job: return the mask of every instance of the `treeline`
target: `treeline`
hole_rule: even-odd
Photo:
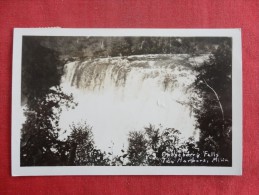
[[[59,52],[62,54],[63,58],[76,57],[82,58],[92,57],[96,57],[119,56],[121,55],[126,56],[130,55],[151,54],[187,54],[185,53],[194,54],[204,54],[214,52],[220,44],[230,38],[224,37],[180,37],[62,37],[37,37],[38,40],[40,40],[41,45]]]

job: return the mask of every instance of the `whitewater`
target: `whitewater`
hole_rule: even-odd
[[[63,111],[60,117],[60,126],[63,130],[60,134],[60,139],[66,139],[70,132],[69,127],[73,122],[76,123],[86,121],[88,125],[92,127],[95,143],[100,150],[109,151],[111,147],[114,153],[119,153],[121,149],[126,149],[128,135],[130,131],[140,131],[150,124],[167,128],[174,128],[179,130],[183,139],[193,136],[198,139],[198,131],[195,127],[196,120],[190,102],[190,92],[196,77],[193,67],[207,59],[209,55],[204,55],[194,58],[187,54],[158,54],[156,55],[143,55],[123,57],[112,57],[89,59],[75,61],[67,63],[64,67],[64,74],[62,78],[61,86],[66,93],[72,93],[75,101],[79,105],[73,110]]]

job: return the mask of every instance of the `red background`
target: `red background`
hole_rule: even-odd
[[[0,0],[0,194],[259,194],[259,128],[259,92],[258,88],[259,52],[259,0],[176,0],[172,1],[156,0],[145,1],[107,0],[70,1],[60,0],[31,1],[27,0]],[[81,28],[88,27],[121,28],[125,27],[130,28],[242,28],[243,56],[243,106],[244,110],[243,125],[243,176],[79,176],[73,177],[69,176],[37,177],[11,177],[11,102],[12,40],[14,27],[70,27]]]

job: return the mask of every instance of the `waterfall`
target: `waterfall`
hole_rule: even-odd
[[[134,131],[143,130],[145,126],[152,124],[157,126],[161,125],[166,128],[169,127],[175,128],[181,131],[183,137],[187,138],[195,134],[195,120],[189,104],[189,89],[196,78],[192,60],[187,54],[172,54],[160,55],[145,55],[122,57],[114,57],[90,59],[83,61],[75,61],[66,64],[64,68],[64,74],[62,78],[62,86],[65,92],[69,93],[73,93],[74,98],[78,105],[75,109],[63,112],[60,119],[61,128],[67,128],[72,122],[85,121],[93,128],[93,132],[96,145],[101,149],[106,151],[114,145],[117,151],[127,146],[127,138],[129,131]],[[68,134],[62,134],[62,139]]]

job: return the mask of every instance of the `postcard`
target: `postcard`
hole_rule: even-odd
[[[12,176],[63,175],[242,175],[242,53],[240,29],[76,29],[54,28],[15,28],[14,32],[13,51],[12,110]]]

